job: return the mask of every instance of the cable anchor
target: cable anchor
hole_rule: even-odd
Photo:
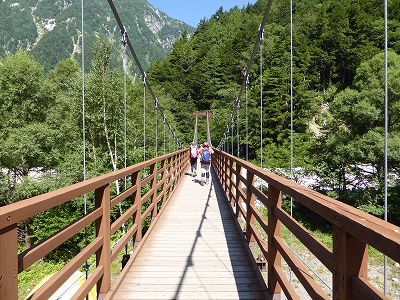
[[[126,29],[124,26],[123,32],[121,29],[121,37],[120,41],[125,47],[128,41],[128,35],[126,31]]]
[[[145,71],[143,74],[143,82],[142,80],[143,85],[146,85],[147,81],[147,75]]]
[[[264,28],[261,29],[261,24],[260,24],[259,28],[258,32],[259,30],[259,40],[262,41],[264,40]]]
[[[247,87],[249,84],[249,75],[248,75],[246,70],[244,77],[245,75],[245,81]]]

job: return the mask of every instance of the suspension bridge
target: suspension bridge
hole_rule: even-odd
[[[184,149],[58,190],[0,208],[0,299],[18,299],[18,275],[70,238],[94,222],[96,235],[82,251],[31,295],[28,299],[50,299],[59,289],[64,282],[94,256],[96,261],[94,268],[90,269],[87,278],[71,299],[84,299],[94,287],[98,299],[279,299],[280,295],[293,299],[301,299],[292,282],[304,289],[311,299],[388,299],[368,280],[368,245],[400,263],[400,228],[368,214],[278,176],[217,149],[213,156],[213,171],[211,185],[201,186],[189,173],[189,149]],[[19,254],[18,250],[17,231],[19,222],[90,192],[95,193],[95,206],[92,211],[60,231]],[[281,202],[285,194],[331,222],[333,247],[329,248],[282,209]],[[318,260],[330,275],[330,281],[326,287],[319,279],[290,248],[281,234],[284,225],[304,246],[313,259]],[[130,242],[135,245],[132,255],[128,255],[124,268],[117,278],[112,277],[111,263],[120,262],[121,254]],[[110,183],[129,177],[132,186],[111,198]],[[109,212],[125,199],[131,202],[130,208],[112,223]],[[117,244],[111,248],[111,238],[118,231],[123,229],[124,224],[131,224]],[[256,183],[260,178],[269,186],[267,193]],[[150,216],[151,226],[144,232],[144,220]],[[267,209],[267,219],[260,211],[261,206]],[[285,270],[285,265],[289,267],[293,278]]]
[[[86,268],[85,280],[68,299],[88,299],[92,297],[99,299],[338,299],[388,299],[384,291],[373,284],[369,277],[368,247],[372,247],[395,262],[400,264],[400,228],[396,226],[263,169],[222,150],[231,125],[227,125],[227,131],[212,156],[212,179],[209,185],[200,185],[201,178],[190,175],[190,151],[185,148],[148,160],[137,164],[54,191],[0,208],[0,300],[18,299],[18,276],[55,249],[90,226],[94,226],[95,235],[73,259],[29,295],[28,299],[62,299],[64,293],[60,287],[92,258],[95,262],[91,268]],[[58,232],[51,235],[18,254],[18,223],[87,194],[94,194],[94,208]],[[332,230],[332,248],[323,243],[282,208],[283,198],[293,199],[330,223]],[[168,124],[165,116],[135,53],[113,3],[109,1],[123,36],[121,41],[129,47],[158,108],[163,116],[164,124]],[[319,270],[313,270],[291,244],[292,237],[303,246],[301,251],[319,263]],[[211,146],[209,113],[195,113],[194,143],[197,142],[197,125],[199,116],[207,116],[207,138]],[[260,27],[260,36],[256,43],[252,59],[262,40],[262,33],[272,2],[270,0]],[[123,202],[129,202],[129,207],[114,220],[110,212]],[[236,109],[248,80],[246,75],[228,124],[234,123]],[[120,180],[129,182],[118,194],[112,192],[111,185]],[[121,271],[115,275],[112,266],[122,261]],[[118,241],[114,241],[115,233],[122,233]],[[328,274],[326,279],[320,273]]]

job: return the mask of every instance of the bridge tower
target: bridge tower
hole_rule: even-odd
[[[207,111],[205,112],[195,112],[194,114],[195,118],[195,122],[194,133],[193,143],[198,144],[198,117],[200,116],[204,116],[206,117],[207,131],[207,141],[211,147],[212,143],[211,145],[210,126],[210,120],[211,112]]]

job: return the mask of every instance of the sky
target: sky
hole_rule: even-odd
[[[254,4],[257,0],[147,0],[152,6],[167,14],[170,17],[184,22],[196,28],[200,21],[205,18],[208,19],[222,6],[224,11],[228,11],[232,8],[236,6],[241,8],[249,3]]]

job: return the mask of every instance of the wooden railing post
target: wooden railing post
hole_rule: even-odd
[[[277,249],[275,245],[275,237],[281,237],[281,223],[277,217],[273,214],[274,207],[281,207],[281,191],[270,184],[268,186],[268,200],[267,204],[268,212],[268,258],[268,285],[269,291],[273,298],[279,300],[281,297],[281,288],[278,282],[275,269],[281,267],[281,255]]]
[[[226,172],[225,156],[221,155],[219,155],[218,158],[220,166],[219,168],[219,172],[220,182],[224,191],[226,190],[226,186],[225,182],[226,178]]]
[[[150,173],[152,174],[153,178],[150,185],[151,185],[152,195],[152,203],[154,207],[153,208],[151,216],[153,220],[157,215],[158,214],[157,209],[157,168],[157,163],[156,163],[150,166]]]
[[[163,197],[161,201],[163,206],[166,201],[167,201],[166,194],[166,190],[167,182],[166,184],[167,176],[167,168],[166,170],[167,161],[165,158],[161,163],[161,169],[163,170],[161,175],[162,185],[162,193]]]
[[[233,200],[234,202],[234,191],[235,187],[234,187],[233,183],[235,179],[234,180],[233,166],[234,162],[235,161],[231,160],[229,162],[229,201],[231,204]]]
[[[180,177],[182,168],[183,168],[182,161],[183,161],[182,158],[182,153],[179,153],[176,160],[176,182],[178,182]]]
[[[169,157],[167,162],[166,160],[166,177],[165,181],[168,187],[169,185],[170,185],[171,179],[171,174],[172,162],[172,158],[170,157]],[[171,193],[171,191],[172,191],[170,187],[167,188],[166,192]],[[168,179],[168,183],[167,181]]]
[[[220,178],[223,190],[224,189],[226,188],[225,179],[226,181],[226,156],[222,156],[222,154],[219,158],[220,168]]]
[[[142,172],[138,171],[132,174],[132,186],[136,186],[136,190],[132,195],[133,206],[137,205],[136,206],[136,211],[133,215],[133,224],[137,226],[137,230],[135,235],[134,236],[135,247],[141,240],[142,238],[142,231],[141,210],[141,173]]]
[[[176,173],[176,168],[177,160],[176,155],[172,155],[174,156],[171,156],[171,168],[170,166],[171,175],[170,180],[171,184],[170,188],[170,192],[173,192],[175,187]]]
[[[18,256],[17,233],[17,224],[11,224],[11,225],[0,230],[0,299],[18,299]]]
[[[95,207],[98,208],[100,207],[102,211],[102,216],[96,220],[96,237],[102,237],[103,241],[102,247],[96,252],[96,263],[97,267],[103,267],[104,272],[97,285],[97,291],[98,295],[107,293],[111,286],[111,260],[110,237],[110,184],[108,183],[95,190]]]
[[[239,219],[240,217],[240,210],[238,209],[238,205],[241,200],[241,197],[240,197],[242,190],[240,178],[241,169],[241,165],[240,164],[236,164],[236,194],[234,206],[236,206],[235,215],[236,213],[236,218]]]
[[[228,156],[225,156],[224,159],[224,163],[223,161],[224,167],[223,171],[224,177],[224,189],[225,193],[227,193],[229,188],[229,175],[230,177],[229,171],[228,160]]]
[[[333,253],[334,261],[333,284],[333,299],[356,299],[351,292],[351,277],[362,277],[367,278],[368,266],[368,249],[367,245],[355,237],[351,235],[344,230],[333,224]]]
[[[218,152],[214,152],[213,157],[211,163],[212,161],[212,165],[214,169],[218,176],[219,178],[220,170],[220,157]]]
[[[250,250],[254,253],[255,239],[254,234],[251,228],[255,228],[254,224],[255,220],[254,214],[252,208],[255,204],[255,199],[254,195],[251,191],[251,188],[254,184],[254,174],[249,172],[247,169],[247,176],[246,174],[247,179],[246,186],[247,184],[246,191],[246,205],[247,209],[246,218],[246,236],[249,246]]]

